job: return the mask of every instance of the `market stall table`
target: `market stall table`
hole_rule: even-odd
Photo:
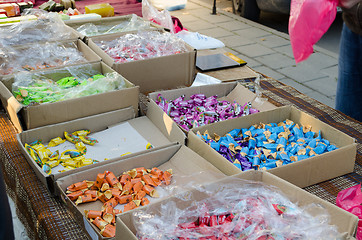
[[[20,151],[16,138],[16,131],[3,109],[0,113],[0,122],[1,126],[0,133],[0,146],[1,166],[7,187],[7,191],[10,196],[15,202],[19,218],[24,224],[28,234],[31,239],[87,239],[86,233],[82,231],[80,227],[66,207],[59,199],[52,197],[46,188],[37,177]],[[356,160],[354,172],[340,177],[304,188],[309,192],[334,204],[338,192],[342,190],[362,182],[362,127],[361,123],[321,103],[274,79],[267,78],[260,81],[264,96],[268,98],[270,102],[277,106],[288,105],[292,105],[308,113],[355,138],[358,143]]]

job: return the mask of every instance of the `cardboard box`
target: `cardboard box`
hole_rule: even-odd
[[[102,173],[107,170],[111,170],[116,176],[120,176],[124,172],[137,167],[143,167],[148,168],[157,167],[163,171],[170,169],[173,170],[172,182],[169,186],[175,191],[179,191],[189,184],[194,181],[198,184],[201,184],[225,177],[226,176],[204,159],[185,146],[177,144],[165,148],[151,151],[147,153],[136,156],[119,161],[97,167],[66,176],[58,179],[56,183],[61,192],[61,197],[80,224],[88,233],[94,239],[105,239],[100,235],[100,231],[84,217],[84,210],[101,210],[103,203],[100,201],[76,205],[66,196],[65,192],[67,187],[74,183],[85,180],[95,180],[98,173]],[[167,192],[157,198],[148,197],[151,204],[169,196],[173,191]],[[164,188],[165,184],[156,188],[156,190]]]
[[[25,129],[32,129],[38,127],[62,122],[115,110],[131,106],[138,112],[138,100],[139,88],[125,79],[126,88],[109,92],[77,98],[51,103],[25,106],[18,102],[12,93],[12,86],[14,78],[0,83],[0,95],[2,103],[14,125],[20,132]],[[93,69],[102,74],[115,72],[110,67],[103,63],[99,62],[97,63],[77,65],[64,68],[52,69],[45,70],[38,72],[26,73],[32,76],[40,76],[49,78],[55,81],[65,77],[72,76],[72,72],[82,70]]]
[[[21,152],[22,152],[40,180],[45,184],[46,184],[51,193],[57,194],[54,189],[54,184],[57,179],[66,176],[99,166],[117,161],[119,161],[126,156],[119,158],[115,158],[105,161],[102,159],[96,159],[101,162],[64,172],[52,172],[49,176],[36,164],[27,151],[24,146],[25,143],[29,143],[41,139],[43,143],[47,143],[52,139],[56,137],[64,137],[64,131],[72,133],[72,132],[83,129],[87,129],[94,133],[108,129],[108,128],[117,124],[126,122],[132,126],[142,137],[152,144],[154,148],[162,148],[178,141],[183,142],[184,140],[182,132],[178,133],[175,125],[175,130],[168,135],[163,133],[158,127],[158,122],[151,117],[146,116],[135,118],[134,108],[130,107],[114,111],[87,117],[58,124],[50,125],[30,130],[25,131],[17,135],[17,139]],[[136,155],[144,151],[140,151],[131,154]],[[120,135],[119,141],[122,140]],[[148,150],[143,150],[147,152]]]
[[[322,137],[338,147],[338,149],[283,166],[268,170],[271,173],[302,188],[346,174],[352,172],[354,168],[357,144],[355,139],[321,121],[291,106],[285,106],[272,110],[258,113],[240,118],[228,120],[193,129],[188,135],[188,141],[187,146],[209,161],[220,170],[228,175],[232,175],[241,171],[197,136],[194,134],[198,131],[203,134],[207,129],[212,138],[215,133],[221,136],[230,131],[236,128],[248,128],[252,125],[262,123],[278,123],[283,121],[289,119],[299,124],[312,126],[312,131],[317,132],[321,129]]]
[[[182,86],[189,86],[192,84],[195,74],[196,51],[185,43],[188,49],[188,52],[148,59],[128,62],[126,63],[115,63],[115,61],[99,47],[94,43],[101,41],[111,41],[128,33],[122,33],[106,36],[91,37],[88,42],[88,46],[101,57],[103,61],[119,73],[128,79],[136,85],[140,86],[140,93],[147,93],[162,89],[173,89]],[[136,32],[127,32],[131,34]]]
[[[279,188],[283,194],[284,194],[294,203],[301,207],[311,204],[317,204],[323,206],[328,211],[331,220],[330,224],[338,227],[338,231],[344,235],[344,239],[349,239],[355,232],[358,222],[358,218],[354,215],[301,189],[267,172],[255,171],[248,171],[240,174],[222,179],[214,183],[210,183],[210,185],[215,184],[219,184],[231,182],[236,178],[260,182]],[[132,212],[127,212],[117,216],[116,225],[117,228],[116,233],[116,240],[129,240],[133,239],[136,240],[136,232],[134,224],[132,220],[132,214],[136,212],[144,210],[144,208],[141,208]],[[153,204],[148,206],[147,211],[150,214],[159,214],[160,207],[168,201],[175,201],[178,208],[183,209],[188,207],[195,201],[200,201],[205,199],[205,194],[195,189],[190,191],[190,201],[179,201],[177,196],[173,196],[168,199]],[[308,213],[314,215],[312,211]],[[312,209],[306,209],[309,211]]]
[[[133,17],[134,21],[141,21],[148,22],[150,25],[150,29],[159,29],[163,28],[159,25],[149,21],[140,17],[135,14],[131,14],[127,15],[110,17],[104,17],[100,19],[94,19],[92,20],[88,19],[84,19],[70,20],[64,21],[64,23],[75,31],[77,32],[77,33],[80,37],[82,39],[87,43],[90,36],[87,36],[79,32],[77,29],[85,24],[93,24],[98,27],[109,27],[109,30],[110,29],[115,26],[120,25],[123,23],[125,25],[130,22]],[[107,35],[120,34],[118,33],[100,33],[93,36]]]
[[[85,62],[81,62],[76,64],[70,64],[65,66],[67,66],[89,63],[100,62],[102,59],[93,51],[82,41],[78,39],[76,40],[72,40],[56,41],[60,44],[63,44],[67,46],[73,47],[72,44],[79,51],[83,54],[84,58],[86,59]],[[1,75],[0,73],[0,80],[3,82],[9,81],[14,77],[13,75],[20,72],[28,72],[25,70],[17,72],[7,75]],[[26,44],[22,45],[19,45],[12,47],[21,54],[22,51],[28,49],[33,44]],[[47,69],[52,69],[66,67],[64,66],[60,66],[58,67],[53,68],[49,68]],[[36,72],[41,71],[43,70],[33,70],[30,72]],[[29,57],[29,61],[33,61],[30,55]]]
[[[261,111],[264,111],[277,108],[274,105],[268,102],[263,102],[253,101],[257,97],[254,93],[250,91],[239,83],[234,82],[232,83],[227,83],[207,85],[194,87],[182,88],[164,91],[154,92],[149,94],[150,101],[148,105],[147,111],[155,112],[155,114],[161,115],[163,120],[163,124],[166,126],[171,123],[175,123],[156,103],[156,101],[158,94],[162,94],[163,97],[169,101],[174,100],[180,96],[185,95],[185,100],[189,100],[191,95],[196,94],[204,94],[208,97],[212,96],[217,95],[219,100],[226,100],[230,102],[236,102],[243,106],[247,102],[252,101],[252,106],[252,107],[257,109]],[[188,132],[179,126],[186,134]]]

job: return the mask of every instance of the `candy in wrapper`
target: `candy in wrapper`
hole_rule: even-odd
[[[74,144],[75,144],[81,141],[81,139],[77,136],[67,133],[69,132],[64,132],[64,136],[66,140]]]
[[[81,203],[93,202],[97,200],[97,197],[93,197],[92,194],[86,194],[79,196],[75,203],[77,205]]]
[[[87,151],[87,149],[83,142],[79,142],[75,144],[76,149],[82,154],[85,154]]]
[[[144,175],[140,178],[146,183],[144,184],[150,185],[156,187],[157,185],[152,179],[150,176],[151,175],[146,174],[148,175]]]
[[[89,219],[96,219],[97,217],[100,218],[102,217],[102,211],[90,210],[84,210],[85,214],[85,216]]]
[[[105,180],[105,176],[106,172],[102,174],[100,173],[98,174],[94,185],[97,189],[101,189],[102,186]]]
[[[99,217],[98,217],[93,220],[90,221],[101,230],[105,228],[108,224],[108,222],[107,222],[101,218]]]
[[[62,137],[57,137],[52,139],[51,139],[49,143],[48,142],[48,147],[54,147],[59,145],[65,142],[67,140],[60,138]]]
[[[86,135],[90,134],[90,130],[79,130],[74,132],[71,134],[79,137],[82,136],[88,136]]]
[[[40,166],[42,166],[42,164],[43,164],[36,151],[29,145],[25,143],[25,148],[28,152],[33,160]]]
[[[163,173],[163,180],[164,180],[166,185],[169,185],[171,182],[172,174],[172,170],[170,169],[166,171]]]
[[[45,163],[51,168],[53,168],[59,165],[60,163],[60,161],[58,160],[52,160]]]
[[[63,155],[61,156],[67,155],[71,158],[75,158],[83,155],[85,153],[83,153],[78,150],[74,149],[69,149],[71,150],[66,150],[60,154]]]
[[[157,192],[152,186],[148,185],[144,185],[142,190],[146,192],[146,193],[152,197],[157,198],[159,197],[159,194]]]
[[[95,139],[87,136],[79,136],[79,137],[83,143],[93,146],[95,143],[98,143],[98,140]]]
[[[142,198],[141,201],[141,206],[144,206],[149,204],[149,200],[146,198]]]
[[[110,186],[118,188],[121,190],[122,190],[122,186],[120,182],[119,182],[117,178],[114,174],[113,172],[109,171],[107,171],[105,176],[106,180],[110,185]]]
[[[137,192],[134,198],[136,200],[141,200],[146,196],[146,192],[142,190],[141,190]]]
[[[119,204],[124,204],[128,203],[133,200],[133,198],[131,194],[127,195],[125,195],[116,197],[117,200]]]
[[[115,237],[116,227],[110,224],[109,224],[105,226],[106,227],[101,230],[101,235],[105,237]]]
[[[134,209],[138,207],[136,201],[142,201],[140,200],[136,200],[132,201],[128,203],[124,206],[124,208],[123,212],[126,212]]]
[[[146,146],[146,149],[152,149],[153,147],[153,145],[152,144],[148,142]]]
[[[51,168],[48,164],[44,164],[42,167],[42,169],[46,174],[50,175],[51,173]]]
[[[73,192],[85,189],[88,189],[88,184],[86,180],[83,180],[85,181],[75,183],[71,185],[68,188],[67,186],[67,191]]]
[[[84,194],[85,193],[81,190],[74,192],[72,192],[66,195],[68,196],[70,200],[74,201],[78,199],[78,197]]]
[[[132,188],[133,186],[131,182],[127,182],[123,185],[122,190],[121,196],[122,195],[127,195],[131,193],[132,192]]]
[[[53,152],[49,157],[49,161],[51,161],[58,160],[60,157],[59,150],[57,150]]]

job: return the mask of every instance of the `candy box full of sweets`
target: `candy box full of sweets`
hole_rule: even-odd
[[[356,144],[355,139],[327,124],[291,106],[285,106],[271,110],[257,113],[241,118],[232,119],[192,129],[188,134],[187,146],[205,158],[222,171],[230,175],[251,169],[265,170],[300,187],[305,187],[352,172],[354,168],[356,153]]]
[[[267,172],[257,171],[249,171],[199,186],[189,191],[174,195],[164,200],[133,211],[118,215],[116,221],[116,240],[145,239],[185,239],[189,238],[200,239],[293,239],[297,238],[304,239],[311,239],[316,236],[320,239],[352,239],[358,223],[358,218],[336,206],[317,197]]]
[[[13,123],[19,131],[62,122],[115,110],[132,106],[138,112],[138,100],[139,88],[102,62],[77,65],[61,68],[30,72],[15,75],[7,81],[0,82],[0,90],[2,103]]]
[[[180,135],[175,131],[179,130],[175,124],[175,129],[172,133],[165,132],[157,127],[158,123],[154,118],[145,116],[135,118],[135,113],[133,107],[122,109],[65,122],[41,127],[21,132],[17,135],[17,139],[20,149],[40,180],[47,186],[51,193],[57,194],[54,187],[55,181],[59,178],[88,169],[105,164],[117,161],[121,161],[128,155],[136,155],[143,152],[164,147],[175,143],[184,141],[184,136],[179,129]]]
[[[92,239],[102,239],[114,236],[115,226],[115,215],[124,213],[146,205],[151,205],[173,194],[181,192],[193,186],[214,181],[226,176],[207,161],[185,146],[178,144],[174,144],[161,149],[152,149],[146,153],[126,158],[121,161],[117,161],[90,169],[59,178],[56,182],[57,186],[61,192],[61,197],[80,224],[86,231]],[[170,177],[168,182],[163,180],[159,181],[157,175],[167,173]],[[107,175],[115,176],[112,181]],[[148,179],[149,175],[154,183]],[[84,180],[88,180],[87,184],[84,184]],[[90,198],[93,191],[94,197]],[[160,177],[159,179],[165,179],[164,177]],[[80,187],[83,183],[84,187]]]
[[[122,33],[109,36],[99,36],[91,37],[88,42],[88,46],[100,56],[104,62],[135,84],[140,86],[140,93],[148,93],[156,90],[165,89],[173,89],[182,86],[190,86],[194,80],[195,74],[196,51],[182,40],[167,32],[159,30],[150,31],[142,30],[144,31]]]
[[[161,91],[157,91],[149,94],[150,102],[146,111],[152,111],[161,116],[165,126],[171,122],[176,122],[180,128],[186,133],[195,127],[209,124],[215,122],[222,121],[227,119],[240,117],[260,111],[264,111],[276,108],[275,106],[267,101],[258,101],[257,96],[238,82],[229,83],[215,84]]]

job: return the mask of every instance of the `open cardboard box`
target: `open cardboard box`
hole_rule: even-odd
[[[72,64],[64,65],[52,68],[46,68],[49,69],[61,68],[66,66],[77,65],[83,63],[91,63],[98,62],[102,60],[100,56],[99,56],[87,46],[84,42],[79,39],[75,39],[77,40],[68,40],[56,41],[57,42],[56,43],[62,44],[68,47],[73,47],[83,54],[85,60],[84,62],[80,62],[76,64]],[[33,44],[25,44],[23,45],[17,45],[12,48],[19,52],[19,54],[29,48]],[[9,81],[9,79],[12,79],[14,74],[19,73],[19,72],[20,71],[7,75],[0,75],[0,80],[3,82]],[[30,72],[36,72],[41,71],[43,70],[33,70]],[[32,60],[31,56],[29,56],[29,62],[33,61]],[[26,70],[22,70],[21,72],[26,72]],[[55,43],[55,42],[48,42],[51,43]]]
[[[291,106],[285,106],[268,111],[258,113],[240,118],[228,120],[193,129],[188,134],[188,141],[187,146],[192,149],[206,159],[223,172],[229,175],[238,174],[241,170],[236,167],[202,140],[195,134],[199,131],[202,135],[207,130],[212,138],[215,133],[221,136],[234,129],[247,128],[255,124],[264,123],[278,123],[283,121],[289,119],[300,125],[308,125],[312,126],[312,131],[317,133],[321,130],[322,137],[330,141],[330,143],[336,145],[338,149],[319,155],[268,170],[267,171],[299,187],[305,187],[343,175],[352,172],[354,168],[357,144],[355,139],[323,122]]]
[[[154,92],[149,94],[150,101],[148,105],[147,110],[159,115],[164,119],[163,124],[166,126],[171,123],[175,123],[170,116],[167,115],[156,103],[157,98],[158,94],[160,94],[169,101],[178,98],[183,95],[185,95],[185,100],[189,100],[191,95],[198,94],[204,94],[208,97],[212,96],[217,95],[219,100],[226,100],[230,102],[236,101],[238,103],[242,106],[247,102],[252,101],[252,107],[262,111],[271,110],[277,107],[267,101],[263,102],[257,101],[253,101],[256,99],[256,95],[240,84],[241,83],[233,82],[231,83],[227,83],[207,85],[194,87],[182,88],[170,90],[160,91]],[[179,126],[186,134],[188,132]]]
[[[104,239],[95,225],[91,224],[89,220],[85,218],[84,210],[101,210],[103,203],[100,201],[76,205],[66,196],[66,188],[72,184],[78,182],[85,180],[95,181],[97,174],[108,170],[113,172],[117,178],[124,172],[137,167],[144,167],[150,169],[157,166],[162,172],[172,168],[173,174],[171,184],[167,186],[172,188],[160,194],[160,198],[155,198],[147,197],[152,204],[168,197],[169,195],[183,191],[193,182],[200,184],[210,182],[225,177],[221,172],[207,161],[185,146],[180,144],[176,144],[160,149],[153,149],[146,153],[131,157],[111,163],[102,165],[91,169],[68,175],[58,179],[56,183],[61,192],[61,197],[80,224],[86,231],[92,239]],[[164,184],[154,189],[160,192],[165,188]]]
[[[96,42],[103,41],[108,42],[118,38],[123,35],[131,33],[133,34],[138,32],[133,31],[124,33],[108,35],[109,36],[97,36],[89,38],[88,46],[101,57],[104,62],[136,85],[140,86],[140,93],[148,93],[156,90],[165,89],[173,89],[182,86],[190,86],[194,80],[195,72],[196,50],[185,43],[188,49],[187,52],[165,56],[123,63],[117,63],[96,44]],[[160,30],[159,30],[161,32],[165,32]]]
[[[100,19],[84,19],[68,20],[64,22],[64,23],[75,31],[80,37],[82,39],[87,43],[90,36],[87,36],[79,32],[77,29],[81,26],[85,24],[93,24],[98,27],[102,27],[106,28],[107,27],[110,29],[118,25],[125,27],[127,23],[128,23],[133,19],[131,18],[135,19],[132,21],[141,21],[148,22],[150,26],[150,30],[151,29],[163,28],[161,26],[153,22],[151,22],[138,16],[135,14],[127,14],[129,15],[118,16],[108,17],[104,17]],[[104,33],[100,33],[93,36],[98,36],[103,35],[101,36],[117,34],[120,32],[116,33],[106,33],[110,30],[108,30]]]
[[[126,88],[99,94],[65,100],[57,102],[25,106],[18,102],[12,93],[12,85],[16,77],[0,83],[0,95],[2,103],[15,127],[20,132],[26,129],[31,129],[42,126],[63,122],[97,114],[111,111],[131,106],[138,112],[138,102],[139,88],[125,79]],[[75,65],[62,68],[52,69],[28,73],[33,79],[38,76],[48,78],[56,81],[62,78],[72,76],[72,72],[88,72],[95,71],[103,74],[115,72],[115,71],[101,61],[97,63],[92,63],[79,65]]]
[[[100,132],[118,124],[127,123],[131,126],[132,130],[136,131],[155,148],[161,148],[177,142],[185,142],[185,136],[175,125],[172,131],[168,132],[164,132],[158,128],[158,122],[150,116],[146,116],[135,118],[134,108],[131,107],[91,116],[57,124],[51,125],[25,131],[17,135],[17,139],[20,149],[40,180],[47,186],[50,192],[56,195],[58,194],[55,190],[54,186],[56,179],[72,174],[76,174],[82,171],[106,164],[121,160],[129,155],[126,155],[120,158],[118,156],[105,161],[102,159],[96,159],[100,162],[85,166],[68,171],[62,172],[56,172],[52,171],[51,175],[46,174],[36,162],[32,159],[30,155],[24,147],[25,143],[29,143],[40,140],[45,144],[55,137],[60,137],[64,138],[64,132],[66,131],[70,133],[83,129],[87,129],[94,133]],[[132,139],[124,139],[120,134],[119,138],[114,139],[115,143],[119,145],[126,141],[131,141]],[[150,150],[139,150],[141,151],[129,154],[130,156],[149,151]]]
[[[301,207],[311,204],[317,204],[323,206],[327,211],[330,216],[330,222],[329,224],[337,226],[339,232],[344,235],[344,239],[351,239],[356,230],[358,219],[356,216],[336,206],[313,195],[271,174],[267,172],[255,171],[247,171],[234,176],[225,178],[206,185],[218,184],[222,185],[224,183],[232,182],[236,178],[260,182],[277,187],[287,197],[294,203]],[[131,212],[127,212],[117,216],[116,223],[117,230],[116,231],[116,240],[134,240],[138,239],[136,236],[136,229],[132,220],[132,215],[136,212],[142,211],[144,208],[138,209]],[[174,201],[179,209],[184,209],[192,205],[194,201],[200,201],[208,197],[202,192],[194,189],[191,190],[189,196],[190,200],[180,201],[176,196],[172,196],[168,199],[150,205],[146,208],[148,213],[158,215],[162,205],[169,201]],[[313,215],[313,212],[308,212],[312,215]]]

